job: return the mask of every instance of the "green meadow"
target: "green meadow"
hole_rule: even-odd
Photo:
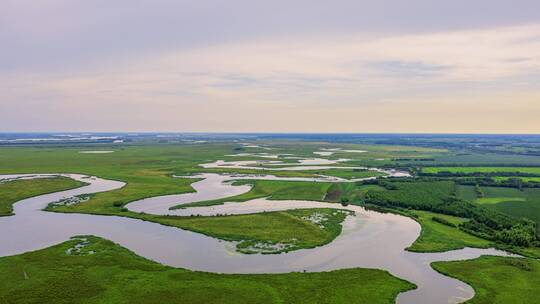
[[[0,216],[12,215],[13,208],[13,204],[21,200],[35,196],[55,192],[76,188],[84,185],[83,183],[64,177],[56,177],[52,178],[43,178],[28,180],[16,180],[0,183]]]
[[[193,303],[219,302],[282,303],[392,303],[399,291],[410,289],[412,285],[377,270],[356,269],[319,273],[295,273],[279,275],[224,275],[195,272],[163,266],[136,256],[127,250],[105,240],[89,236],[91,243],[75,256],[66,254],[66,250],[79,240],[73,240],[50,248],[13,257],[0,258],[0,278],[9,284],[0,290],[0,302],[16,303],[21,294],[28,294],[26,303],[37,303],[41,299],[58,303],[83,303],[123,302],[154,303],[172,300]],[[171,175],[194,175],[201,172],[258,174],[262,173],[283,176],[313,177],[320,174],[349,178],[358,178],[382,175],[373,171],[342,169],[303,171],[265,171],[246,169],[204,169],[198,165],[220,159],[238,160],[251,158],[224,156],[244,152],[261,152],[257,149],[224,143],[197,145],[151,145],[116,146],[43,147],[7,148],[0,150],[0,174],[19,173],[80,173],[127,182],[121,189],[92,195],[88,201],[70,206],[50,207],[48,211],[114,215],[137,218],[200,233],[225,240],[236,241],[238,251],[245,253],[276,253],[321,246],[334,240],[340,233],[347,212],[333,209],[305,209],[230,216],[163,216],[130,212],[124,206],[130,202],[148,197],[194,191],[190,185],[198,178],[175,178]],[[474,187],[457,185],[453,180],[404,180],[382,179],[378,182],[329,183],[247,180],[235,181],[234,185],[247,184],[253,186],[249,192],[230,198],[194,203],[177,207],[207,206],[229,202],[243,202],[258,198],[274,200],[299,199],[363,205],[367,203],[414,218],[422,227],[420,236],[407,250],[418,252],[438,252],[466,247],[492,247],[494,242],[471,234],[462,228],[472,219],[436,212],[454,212],[467,215],[478,208],[500,212],[516,218],[527,217],[540,223],[540,189],[524,188],[480,187],[482,194]],[[411,158],[439,157],[448,151],[397,146],[331,145],[327,148],[359,149],[367,153],[337,152],[329,158],[352,157],[352,161],[342,164],[352,166],[382,162],[386,164]],[[77,187],[81,184],[65,178],[9,182],[0,185],[0,207],[8,214],[13,203],[25,197]],[[320,143],[277,142],[270,153],[289,153],[305,157],[318,157],[314,152],[325,146]],[[495,277],[500,275],[480,263],[466,267],[478,267],[478,271]],[[524,254],[540,256],[538,247],[518,248]],[[115,150],[110,154],[80,154],[80,150],[99,150]],[[457,270],[439,268],[453,276],[470,275]],[[500,167],[506,170],[524,169],[535,171],[530,167]],[[486,294],[493,294],[499,287],[486,286]],[[309,218],[322,216],[324,221],[313,223]],[[531,171],[495,171],[537,174]],[[468,282],[477,288],[473,277]],[[478,167],[487,170],[499,167]],[[18,278],[10,282],[7,277]],[[480,293],[474,301],[483,297]]]
[[[372,177],[376,177],[385,176],[386,174],[379,172],[371,170],[353,169],[329,169],[325,170],[309,170],[314,174],[332,176],[338,177],[346,179],[360,179]]]
[[[0,173],[81,173],[126,182],[126,186],[120,189],[92,195],[89,200],[79,204],[68,206],[58,206],[47,210],[52,211],[126,216],[159,223],[201,233],[222,239],[242,241],[239,249],[258,242],[269,244],[286,243],[293,239],[298,240],[285,249],[290,250],[320,246],[333,240],[341,230],[342,216],[331,216],[327,226],[322,228],[294,215],[294,211],[235,216],[205,217],[188,217],[160,216],[130,212],[123,207],[128,203],[143,198],[162,195],[184,193],[194,191],[190,185],[198,178],[173,178],[173,174],[193,174],[201,172],[240,173],[261,173],[257,170],[233,169],[223,169],[211,170],[198,167],[200,163],[211,162],[237,152],[238,146],[233,144],[209,144],[207,145],[161,145],[125,146],[121,148],[106,146],[43,148],[7,148],[0,150]],[[331,184],[327,183],[267,181],[242,181],[236,183],[254,183],[252,191],[238,197],[225,200],[242,201],[254,198],[322,200]],[[101,154],[84,154],[79,152],[85,150],[113,150],[113,153]],[[294,176],[297,172],[287,171],[272,171],[271,174]],[[269,230],[269,225],[279,228]],[[219,202],[202,202],[206,204]]]
[[[474,190],[474,186],[459,186],[460,192],[470,200],[487,208],[489,208],[516,218],[528,218],[540,224],[540,188],[524,188],[520,190],[515,188],[501,187],[480,187],[482,195],[482,197],[478,197],[478,195]]]
[[[270,245],[283,244],[287,247],[268,250],[264,253],[276,253],[320,246],[328,243],[335,239],[341,232],[341,223],[349,213],[333,209],[298,209],[285,211],[257,213],[253,214],[224,216],[191,217],[144,215],[134,215],[134,217],[204,234],[210,236],[226,240],[240,242],[237,246],[238,250],[245,253],[253,253],[249,248],[254,244],[266,244]],[[321,215],[326,219],[318,225],[306,219],[313,215]]]
[[[509,177],[497,176],[492,178],[497,181],[506,181],[510,179],[520,179],[525,182],[536,182],[540,183],[540,177],[522,177],[524,176]]]
[[[366,195],[369,191],[383,191],[386,189],[377,185],[366,185],[351,183],[334,183],[328,190],[325,199],[326,201],[335,202],[347,202],[356,203],[361,202],[365,199]]]
[[[519,303],[539,303],[538,292],[538,287],[540,284],[540,264],[539,260],[529,259],[483,256],[473,260],[446,262],[436,262],[432,264],[433,268],[446,275],[456,278],[469,284],[474,288],[476,294],[472,300],[466,302],[472,304],[496,304]]]
[[[506,172],[504,173],[511,172],[509,173],[516,172],[532,174],[536,174],[540,175],[540,167],[423,167],[422,172],[426,173],[430,173],[434,174],[442,172],[461,173],[483,173]]]
[[[242,202],[259,198],[267,198],[271,200],[284,200],[289,199],[306,200],[319,201],[323,200],[332,184],[330,183],[295,181],[280,181],[258,180],[242,180],[233,182],[233,185],[252,185],[252,189],[248,192],[243,194],[226,198],[216,200],[195,202],[176,206],[170,209],[174,209],[198,206],[208,206],[222,204],[226,202]]]
[[[459,249],[466,247],[474,247],[485,248],[493,246],[493,242],[474,236],[459,229],[459,225],[467,221],[467,219],[425,211],[414,211],[415,218],[421,225],[422,229],[419,237],[407,250],[415,252],[440,252]],[[442,220],[437,221],[437,218]]]
[[[427,182],[399,182],[391,183],[392,189],[384,191],[371,191],[367,193],[372,200],[382,200],[387,201],[398,206],[414,207],[419,208],[425,206],[440,205],[444,203],[446,199],[452,195],[456,189],[453,181],[432,181]]]
[[[394,277],[385,271],[368,269],[349,269],[317,273],[301,273],[246,275],[232,275],[197,272],[177,268],[167,267],[140,257],[128,250],[109,241],[87,235],[88,245],[75,254],[68,255],[66,251],[82,241],[75,239],[41,250],[14,256],[0,258],[0,303],[37,303],[139,303],[143,304],[160,303],[316,303],[393,303],[398,293],[414,288],[413,284]]]

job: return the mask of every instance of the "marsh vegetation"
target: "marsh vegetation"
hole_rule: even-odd
[[[125,208],[128,203],[149,197],[192,192],[191,184],[198,178],[176,178],[172,175],[191,175],[204,172],[260,175],[260,170],[245,168],[202,168],[199,164],[220,160],[231,161],[260,159],[261,150],[271,149],[287,165],[297,163],[296,159],[289,157],[311,158],[320,151],[332,153],[318,156],[336,160],[346,157],[351,160],[338,163],[342,168],[311,170],[272,170],[275,176],[313,178],[324,175],[348,179],[371,177],[380,177],[375,180],[352,182],[327,183],[304,181],[285,181],[249,180],[233,181],[235,185],[251,185],[253,189],[243,194],[223,199],[195,202],[178,206],[184,208],[219,205],[228,202],[244,202],[254,199],[267,198],[271,200],[309,200],[358,205],[384,212],[398,213],[415,219],[422,227],[421,235],[407,250],[418,252],[439,252],[467,247],[485,248],[495,246],[533,257],[540,256],[538,230],[540,219],[540,161],[536,155],[502,145],[498,147],[486,145],[482,151],[464,141],[459,143],[460,150],[449,144],[421,139],[415,141],[421,147],[393,138],[380,137],[375,144],[367,135],[363,143],[321,142],[263,139],[254,144],[231,143],[226,141],[200,144],[139,143],[114,146],[84,147],[90,151],[116,151],[112,153],[79,153],[80,147],[53,146],[41,147],[4,147],[0,152],[0,174],[21,173],[77,172],[126,182],[126,186],[120,189],[91,195],[81,200],[50,206],[49,210],[57,212],[115,215],[145,220],[192,231],[237,243],[237,250],[246,253],[276,253],[316,247],[332,242],[341,232],[341,224],[348,214],[331,209],[305,209],[241,215],[199,216],[186,217],[158,215],[133,212]],[[74,269],[85,264],[92,269],[82,274],[68,271],[70,278],[89,284],[89,296],[103,301],[115,293],[117,298],[129,299],[129,294],[120,292],[110,280],[107,287],[95,281],[96,271],[101,275],[108,274],[111,267],[103,265],[117,259],[116,254],[143,267],[140,271],[125,263],[127,269],[116,269],[127,276],[140,275],[148,279],[156,280],[173,289],[165,293],[159,284],[149,286],[147,292],[158,298],[163,296],[193,302],[213,299],[225,303],[236,298],[253,303],[282,301],[301,303],[312,295],[295,292],[301,287],[322,288],[329,303],[338,303],[352,295],[371,303],[390,303],[398,292],[412,287],[382,272],[357,269],[314,274],[223,276],[168,268],[147,272],[156,266],[111,243],[90,236],[91,243],[80,250],[95,250],[96,254],[71,257],[81,259]],[[470,283],[478,292],[472,303],[484,303],[500,288],[493,279],[505,271],[518,281],[534,274],[538,265],[528,259],[481,258],[477,260],[434,264],[438,270]],[[0,299],[35,290],[28,299],[44,297],[44,286],[53,282],[50,299],[76,301],[62,290],[66,286],[55,278],[43,279],[52,274],[48,259],[62,264],[69,260],[55,256],[56,249],[73,245],[69,242],[45,250],[14,257],[0,259],[0,267],[6,268],[6,275],[17,272],[23,273],[23,279],[36,278],[30,285],[7,286]],[[14,181],[0,185],[0,209],[3,215],[10,215],[12,203],[27,197],[78,187],[82,184],[66,178]],[[381,167],[412,172],[414,177],[386,178],[382,172],[347,168],[356,166]],[[377,274],[366,294],[348,280],[363,282],[360,274],[367,277]],[[6,267],[19,261],[29,264],[32,258],[37,272]],[[171,277],[192,278],[188,294]],[[333,289],[324,289],[318,280],[336,280]],[[510,292],[508,297],[495,298],[497,302],[511,301],[516,296]],[[525,294],[530,291],[526,285],[511,287]],[[216,287],[205,297],[196,291]],[[478,276],[471,276],[465,269],[478,269]],[[218,296],[225,288],[231,296]],[[250,280],[251,287],[240,286]],[[100,252],[111,253],[105,257]]]

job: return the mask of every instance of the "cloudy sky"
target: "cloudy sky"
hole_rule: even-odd
[[[144,0],[0,0],[0,131],[89,131],[368,132],[540,133],[540,0],[512,0],[407,0],[336,0],[332,1],[294,0],[255,1],[251,0]]]

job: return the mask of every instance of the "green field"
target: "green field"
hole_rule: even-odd
[[[393,303],[398,293],[415,287],[411,284],[392,276],[385,271],[365,269],[351,269],[317,273],[302,273],[250,275],[226,275],[197,272],[164,266],[142,258],[127,250],[111,242],[95,237],[87,237],[89,244],[77,254],[69,255],[65,252],[82,240],[73,240],[45,249],[16,256],[0,258],[0,303],[67,303],[209,303]]]
[[[536,188],[523,188],[521,191],[515,188],[501,187],[480,187],[484,197],[479,198],[474,191],[474,187],[470,186],[459,186],[461,193],[469,193],[468,198],[472,201],[516,218],[528,218],[540,224],[540,189]]]
[[[197,179],[187,179],[171,178],[172,174],[182,175],[205,172],[230,173],[261,174],[261,170],[237,169],[205,169],[197,165],[201,163],[210,162],[220,159],[225,155],[238,153],[236,144],[205,144],[203,145],[154,145],[117,147],[104,145],[100,149],[116,151],[108,154],[82,154],[77,152],[83,150],[96,149],[95,147],[23,148],[7,147],[0,150],[0,173],[4,174],[13,173],[48,173],[55,172],[80,173],[98,176],[104,178],[124,181],[128,185],[120,189],[96,194],[87,202],[61,210],[67,212],[123,215],[119,212],[123,206],[129,202],[153,196],[183,193],[194,190],[189,185]],[[306,154],[313,158],[312,151],[317,151],[321,144],[301,145],[297,143],[277,143],[274,153],[293,153]],[[311,177],[315,176],[314,172],[272,171],[272,175]],[[342,174],[346,171],[355,172],[351,170],[339,170],[335,173]],[[354,174],[366,174],[362,170]],[[374,153],[383,153],[381,148]],[[369,171],[370,176],[378,173]]]
[[[450,222],[442,216],[436,216],[440,221],[433,223],[421,218],[419,220],[426,235],[422,237],[420,242],[411,247],[411,250],[428,251],[436,251],[467,246],[478,247],[485,247],[488,242],[471,236],[475,235],[487,240],[492,240],[499,245],[521,246],[520,250],[526,247],[534,248],[537,244],[537,227],[532,221],[525,221],[514,215],[525,210],[521,206],[511,205],[515,209],[514,213],[499,210],[500,206],[508,206],[505,204],[524,204],[528,202],[512,202],[485,204],[478,204],[465,200],[459,196],[471,196],[474,190],[455,185],[453,181],[439,180],[428,181],[424,180],[403,182],[390,182],[383,180],[376,181],[386,190],[368,191],[365,199],[365,203],[392,210],[414,217],[414,210],[420,210],[461,217],[469,220],[455,224],[449,223],[455,229],[451,231],[441,226],[441,222]],[[505,192],[504,197],[511,197],[506,192],[520,190],[500,187],[495,190],[487,189],[499,193]],[[524,192],[534,191],[537,189],[525,189]],[[439,231],[433,231],[435,227],[440,227]],[[535,209],[539,204],[530,206]]]
[[[461,218],[424,211],[413,211],[418,217],[415,219],[421,224],[422,228],[420,236],[407,250],[417,252],[439,252],[464,248],[465,247],[477,247],[484,248],[493,246],[493,243],[489,241],[469,234],[459,229],[457,226],[467,220]],[[433,220],[433,217],[437,217],[442,218],[450,223],[454,224],[456,227],[449,226]]]
[[[540,284],[540,262],[532,259],[524,259],[484,256],[473,260],[449,262],[436,262],[431,265],[437,270],[442,273],[456,278],[469,284],[474,288],[476,293],[473,299],[467,302],[471,304],[500,304],[515,303],[530,304],[539,303],[538,292],[538,287]]]
[[[368,192],[383,191],[386,189],[382,187],[377,185],[357,185],[353,183],[334,183],[328,190],[325,200],[332,202],[347,202],[356,203],[360,202],[364,200]]]
[[[223,154],[231,154],[235,145],[216,145],[203,146],[197,145],[173,146],[136,146],[116,149],[114,153],[104,154],[82,154],[77,152],[82,148],[8,148],[0,150],[0,173],[15,173],[20,172],[43,173],[58,172],[81,173],[127,182],[126,186],[120,189],[96,194],[91,196],[90,200],[76,205],[54,207],[53,211],[126,216],[191,230],[221,238],[239,240],[241,235],[246,242],[257,241],[273,242],[291,239],[297,236],[310,235],[309,239],[305,239],[293,248],[312,247],[329,242],[332,238],[327,232],[303,220],[285,213],[279,215],[264,213],[252,216],[253,220],[239,220],[251,218],[249,216],[227,217],[201,217],[187,218],[170,216],[166,217],[128,212],[122,207],[127,203],[144,198],[161,195],[183,193],[193,191],[190,185],[195,179],[172,178],[171,174],[188,171],[194,172],[201,169],[198,164],[220,158]],[[275,236],[266,231],[270,222],[283,228]],[[218,229],[219,225],[230,224],[230,230]],[[314,198],[321,199],[325,192],[323,188]],[[312,186],[304,192],[313,195]],[[288,196],[287,191],[283,191],[282,197]],[[317,184],[313,183],[317,187],[321,187]]]
[[[477,167],[508,166],[512,166],[516,167],[523,166],[540,166],[540,157],[530,155],[508,154],[493,153],[473,152],[468,152],[464,153],[447,153],[435,156],[435,161],[428,163],[423,163],[424,166],[439,166],[443,167],[448,166],[473,166]]]
[[[199,206],[208,206],[222,204],[226,202],[242,202],[258,198],[262,198],[266,197],[272,200],[285,200],[289,199],[322,201],[332,184],[330,183],[309,182],[299,181],[278,181],[256,180],[242,180],[233,182],[234,185],[253,185],[253,188],[249,192],[236,196],[215,200],[197,202],[176,206],[171,209]]]
[[[506,181],[510,179],[520,179],[525,182],[536,182],[540,183],[540,177],[527,177],[519,176],[513,177],[495,176],[497,177],[492,177],[494,180],[499,181]]]
[[[442,172],[461,173],[477,173],[475,172],[483,173],[506,172],[516,172],[532,174],[538,174],[540,177],[540,167],[426,167],[422,168],[422,173],[434,174]]]
[[[537,192],[533,189],[526,189],[520,190],[516,188],[504,187],[487,187],[483,186],[479,187],[481,194],[477,193],[475,187],[471,186],[466,186],[460,185],[458,192],[464,199],[481,204],[495,204],[503,202],[512,201],[526,201],[527,196],[527,192]]]
[[[517,218],[527,218],[532,220],[539,224],[540,224],[540,189],[536,188],[527,188],[522,191],[513,188],[514,191],[507,190],[507,194],[511,194],[512,199],[510,200],[500,202],[489,206],[489,207],[501,212]],[[484,187],[488,188],[487,195],[488,197],[492,195],[498,195],[496,194],[490,193],[491,187]],[[540,227],[536,228],[540,230]]]
[[[12,205],[18,201],[31,197],[49,193],[71,189],[79,187],[85,184],[69,178],[63,177],[56,177],[52,178],[43,178],[28,180],[15,180],[3,183],[0,183],[0,216],[12,215],[13,210]]]
[[[310,170],[313,174],[317,174],[338,177],[346,179],[359,179],[373,177],[385,176],[386,174],[376,171],[372,170],[350,169],[328,169],[326,170]],[[307,171],[302,171],[305,172]]]
[[[348,213],[333,209],[300,209],[280,212],[269,212],[243,215],[199,217],[189,217],[144,215],[136,217],[200,233],[225,240],[240,241],[236,248],[241,252],[248,253],[255,252],[249,248],[254,244],[282,244],[288,246],[284,248],[270,249],[264,253],[277,253],[305,248],[311,248],[327,244],[337,237],[341,231],[341,223]],[[322,228],[317,224],[305,219],[311,215],[322,215],[327,219],[321,222]]]
[[[171,174],[186,174],[210,171],[234,173],[261,173],[255,170],[235,169],[221,169],[211,170],[200,168],[198,164],[221,159],[224,155],[237,153],[235,144],[210,144],[206,145],[168,145],[109,147],[100,145],[100,149],[116,151],[108,154],[80,154],[80,150],[96,149],[92,147],[26,148],[7,148],[0,150],[0,173],[42,173],[59,172],[82,173],[127,182],[126,186],[117,190],[92,195],[89,201],[75,205],[55,207],[53,211],[127,216],[160,223],[194,231],[225,239],[245,240],[248,244],[253,241],[278,242],[302,235],[312,235],[304,240],[296,248],[311,247],[326,243],[335,237],[321,229],[317,231],[311,226],[285,213],[279,215],[265,213],[256,215],[232,217],[200,217],[194,218],[166,217],[128,212],[122,207],[129,202],[153,196],[182,193],[193,191],[190,184],[197,179],[172,178]],[[273,199],[303,199],[322,200],[331,184],[317,183],[256,182],[254,189],[239,200],[257,197],[269,196]],[[302,153],[306,153],[306,147],[289,143],[284,147],[278,147],[276,152],[293,152],[301,146]],[[267,222],[283,228],[271,236],[268,232]],[[293,175],[297,173],[284,171],[283,175]],[[401,153],[390,149],[383,153]],[[231,229],[220,229],[225,224],[229,225]],[[271,174],[280,174],[278,170]],[[407,153],[412,153],[408,147]]]
[[[244,247],[251,247],[254,242],[281,243],[296,237],[301,241],[289,250],[317,246],[331,241],[335,236],[324,229],[317,231],[305,221],[288,213],[267,213],[245,216],[196,217],[190,218],[142,214],[126,211],[123,207],[129,202],[147,197],[193,191],[190,184],[197,179],[172,178],[171,174],[188,174],[209,171],[235,173],[261,173],[256,170],[234,169],[202,169],[198,164],[223,159],[224,155],[238,153],[236,144],[206,144],[202,145],[166,145],[110,147],[104,146],[99,149],[113,149],[115,153],[105,154],[78,154],[82,148],[8,148],[0,150],[0,173],[34,172],[39,173],[62,172],[83,173],[127,182],[127,186],[121,189],[93,195],[89,201],[75,205],[55,207],[53,211],[117,215],[137,218],[190,230],[225,239],[244,241]],[[461,191],[461,186],[456,187],[452,181],[394,182],[383,181],[380,185],[375,184],[291,182],[269,181],[241,181],[240,183],[254,183],[252,191],[237,197],[218,201],[199,203],[203,205],[232,201],[243,201],[255,198],[321,200],[356,203],[380,199],[396,207],[429,210],[445,207],[447,199]],[[464,246],[484,247],[487,242],[465,233],[457,228],[447,227],[428,218],[419,217],[419,221],[423,227],[423,235],[410,250],[439,251],[445,248],[460,248]],[[277,144],[273,153],[293,153],[308,155],[317,150],[320,144],[303,146],[296,143]],[[365,148],[369,153],[358,153],[358,161],[370,154],[402,155],[429,152],[418,151],[413,148]],[[491,204],[500,208],[516,209],[515,214],[532,210],[509,206],[507,202]],[[266,222],[281,227],[275,234],[268,233]],[[276,174],[292,175],[296,172],[275,171]],[[524,205],[534,209],[537,205]]]
[[[445,200],[453,194],[455,190],[454,182],[450,181],[435,181],[433,182],[400,182],[392,183],[390,184],[396,188],[385,191],[371,191],[367,193],[369,197],[374,200],[384,200],[400,206],[415,207],[431,206],[434,205],[443,204]]]
[[[394,159],[405,158],[428,158],[448,154],[448,151],[444,149],[421,147],[389,145],[354,144],[321,142],[295,141],[287,141],[273,140],[271,141],[261,141],[260,144],[271,146],[273,150],[264,152],[275,153],[291,153],[297,156],[312,158],[321,156],[312,153],[318,151],[322,148],[340,148],[344,150],[363,150],[368,152],[362,153],[353,153],[341,151],[337,151],[332,155],[324,158],[334,159],[343,158],[352,159],[345,164],[351,166],[372,166],[376,167],[386,164],[395,164]],[[237,151],[240,152],[261,152],[261,150],[253,149],[245,149],[248,151]],[[240,158],[227,158],[231,160]]]
[[[456,185],[456,195],[460,198],[468,201],[473,202],[477,199],[477,194],[475,189],[476,188],[472,186]]]
[[[497,204],[503,202],[516,202],[525,201],[525,198],[513,197],[485,197],[483,198],[479,198],[475,200],[476,203],[481,204]]]
[[[420,223],[422,230],[420,236],[407,250],[419,252],[438,252],[469,247],[488,247],[493,244],[489,241],[472,235],[459,229],[459,225],[468,221],[468,219],[426,211],[420,211],[438,208],[444,209],[447,204],[446,200],[454,194],[456,187],[452,181],[416,182],[396,182],[390,183],[383,181],[381,185],[371,184],[364,185],[344,184],[336,184],[330,188],[327,199],[336,201],[345,198],[347,202],[354,204],[365,201],[369,203],[384,207],[390,207],[389,211],[397,212],[411,217]],[[452,226],[433,220],[435,216],[452,225]],[[413,209],[422,209],[420,210],[408,210]],[[402,208],[396,210],[395,207]]]

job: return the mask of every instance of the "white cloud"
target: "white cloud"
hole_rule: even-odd
[[[0,74],[1,87],[0,126],[9,130],[14,117],[27,119],[29,107],[49,116],[39,118],[40,128],[59,119],[65,122],[65,130],[87,121],[87,128],[123,129],[139,130],[154,129],[205,131],[296,130],[308,131],[317,128],[317,120],[325,120],[333,125],[326,131],[370,131],[358,124],[358,119],[369,116],[371,126],[382,119],[390,130],[399,131],[402,126],[409,126],[407,131],[414,131],[425,123],[412,122],[401,114],[403,110],[411,117],[423,112],[435,117],[480,110],[479,104],[490,105],[488,111],[492,118],[509,111],[508,105],[515,95],[519,105],[509,107],[516,113],[523,113],[524,120],[516,119],[516,127],[539,132],[540,126],[527,121],[530,113],[540,114],[537,100],[540,90],[540,25],[422,34],[377,37],[353,34],[329,36],[267,38],[263,40],[171,51],[122,60],[97,66],[79,66],[77,70],[18,74],[8,73]],[[487,125],[464,114],[461,127],[471,128],[476,124]],[[442,118],[439,131],[456,129],[456,125]],[[82,120],[70,118],[70,113],[84,111],[89,116]],[[449,112],[439,114],[438,107]],[[490,128],[497,128],[496,124],[489,123]]]

